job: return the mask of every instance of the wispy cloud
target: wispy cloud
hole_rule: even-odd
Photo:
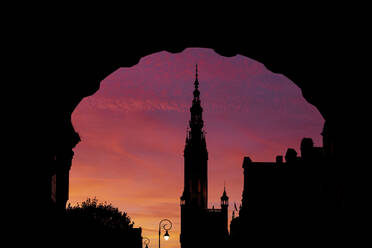
[[[125,113],[147,111],[168,111],[185,112],[187,108],[186,103],[179,103],[175,101],[170,101],[158,99],[142,99],[127,97],[124,99],[116,99],[105,97],[99,96],[101,97],[90,97],[86,99],[84,103],[88,107],[99,110],[104,111],[122,112]]]

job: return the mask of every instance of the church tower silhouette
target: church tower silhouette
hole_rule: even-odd
[[[184,152],[184,189],[181,198],[181,232],[180,236],[181,248],[216,247],[222,247],[226,244],[228,237],[228,198],[225,188],[221,197],[221,209],[212,208],[208,210],[208,155],[204,126],[204,122],[202,117],[203,109],[201,106],[198,76],[198,68],[196,64],[196,72],[194,86],[192,106],[190,107],[191,117],[187,131],[186,142]]]
[[[189,127],[187,131],[186,143],[184,151],[184,195],[185,205],[201,208],[207,208],[208,196],[207,191],[208,193],[207,169],[208,153],[206,145],[205,132],[203,129],[204,124],[202,116],[203,108],[202,110],[200,99],[200,93],[198,89],[199,84],[198,80],[197,67],[196,65],[196,78],[194,83],[195,87],[193,94],[194,96],[190,110],[191,114],[191,118],[189,122]]]

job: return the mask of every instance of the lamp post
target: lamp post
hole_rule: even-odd
[[[150,243],[150,239],[146,237],[143,237],[143,244],[145,244],[145,248],[148,248],[148,244]]]
[[[167,240],[169,239],[169,235],[168,230],[170,230],[172,227],[172,223],[171,221],[167,219],[164,219],[159,222],[159,248],[160,248],[160,240],[161,232],[161,228],[163,228],[166,232],[164,236],[164,239]]]

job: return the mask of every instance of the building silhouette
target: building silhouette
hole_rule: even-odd
[[[203,128],[204,124],[202,116],[203,111],[200,101],[200,97],[197,66],[196,67],[196,78],[194,83],[195,87],[192,105],[190,109],[191,115],[187,132],[186,143],[184,151],[184,189],[181,198],[181,229],[180,240],[182,248],[209,247],[225,247],[228,239],[228,198],[225,188],[221,197],[221,209],[213,208],[208,210],[208,177],[207,173],[208,169],[208,153],[206,143],[205,132]]]
[[[69,199],[69,175],[74,154],[74,151],[64,151],[66,152],[61,152],[56,155],[53,159],[53,163],[48,172],[49,199],[50,209],[54,212],[60,214],[65,212],[66,204]]]
[[[323,137],[323,147],[315,147],[311,138],[303,138],[301,142],[301,156],[297,156],[297,152],[292,148],[288,148],[283,162],[283,156],[277,156],[275,162],[254,162],[248,157],[244,157],[243,163],[244,177],[244,183],[242,197],[242,202],[239,209],[235,209],[230,225],[230,233],[229,242],[231,247],[235,247],[247,245],[259,245],[286,244],[290,246],[295,245],[308,245],[312,242],[317,242],[322,235],[328,235],[331,230],[326,230],[324,204],[329,197],[328,193],[328,187],[326,183],[325,171],[329,170],[328,161],[332,154],[332,142],[327,142],[329,137],[325,125],[322,133]]]

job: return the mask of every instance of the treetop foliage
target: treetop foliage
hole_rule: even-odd
[[[134,222],[131,219],[126,212],[122,212],[117,208],[106,202],[100,202],[94,197],[93,199],[89,198],[80,204],[78,202],[74,207],[69,204],[66,210],[67,216],[72,222],[76,222],[87,225],[93,225],[101,229],[110,230],[124,230],[133,229]]]

